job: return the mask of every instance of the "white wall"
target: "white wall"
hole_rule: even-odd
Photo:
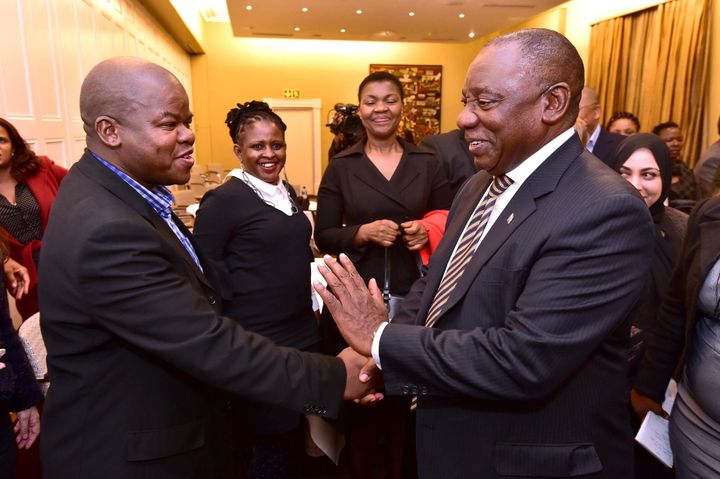
[[[47,155],[57,163],[68,167],[81,156],[85,142],[79,112],[79,91],[82,80],[88,71],[101,60],[114,56],[127,55],[142,57],[160,64],[172,71],[182,82],[192,99],[191,84],[190,57],[157,23],[137,0],[0,0],[0,10],[3,16],[2,37],[0,44],[0,115],[13,123],[37,153]]]

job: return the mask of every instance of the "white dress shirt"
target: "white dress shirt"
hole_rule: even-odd
[[[563,144],[575,134],[574,128],[570,128],[549,142],[509,172],[505,174],[513,180],[513,184],[509,187],[496,199],[495,204],[482,235],[476,244],[475,249],[479,246],[497,219],[523,184],[539,166]],[[380,369],[379,345],[381,336],[384,329],[388,323],[384,322],[377,329],[373,339],[371,353],[376,364]],[[486,191],[476,206],[475,211],[480,205],[488,192]],[[457,248],[457,243],[448,263],[450,264]],[[460,237],[464,234],[467,227],[467,222],[466,224]],[[468,222],[469,222],[473,215],[469,215]]]

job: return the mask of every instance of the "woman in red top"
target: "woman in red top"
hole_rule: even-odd
[[[14,126],[4,119],[0,117],[0,233],[6,238],[10,251],[10,257],[28,269],[30,282],[28,294],[17,300],[17,308],[24,320],[38,311],[37,296],[37,268],[42,236],[47,223],[51,205],[57,193],[59,185],[67,170],[55,164],[46,157],[36,155],[27,145]]]

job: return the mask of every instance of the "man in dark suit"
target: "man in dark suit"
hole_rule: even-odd
[[[499,37],[483,48],[470,67],[463,92],[465,106],[458,119],[477,164],[484,172],[469,179],[454,201],[443,240],[431,258],[428,275],[413,286],[405,309],[388,324],[375,281],[365,288],[347,257],[325,260],[330,269],[321,267],[331,289],[316,285],[349,344],[359,352],[372,355],[383,374],[387,394],[417,396],[417,456],[421,478],[571,477],[623,479],[632,475],[632,443],[625,394],[629,313],[643,284],[652,247],[653,223],[644,202],[629,184],[586,151],[573,130],[584,80],[583,64],[576,50],[564,36],[550,30],[530,29]]]
[[[185,183],[190,178],[194,137],[187,93],[172,73],[154,64],[136,58],[116,58],[101,63],[91,70],[80,89],[80,111],[87,137],[87,152],[70,170],[58,194],[44,238],[40,272],[41,326],[48,352],[48,367],[52,383],[43,414],[42,459],[45,478],[234,478],[232,442],[234,432],[228,428],[227,394],[232,393],[311,414],[335,415],[342,397],[358,396],[364,389],[355,377],[364,358],[343,353],[340,359],[278,347],[260,336],[244,331],[235,321],[218,315],[218,284],[210,268],[181,222],[171,212],[171,195],[163,185]]]
[[[432,150],[444,169],[448,178],[453,197],[455,197],[461,186],[467,179],[478,171],[474,163],[473,155],[469,152],[469,143],[465,140],[463,131],[458,128],[449,132],[441,134],[427,136],[421,141],[419,146],[425,146]]]
[[[586,148],[607,165],[612,168],[615,151],[619,144],[625,137],[605,130],[600,124],[600,119],[602,113],[596,92],[589,86],[585,86],[580,100],[579,117],[586,124],[586,128],[589,136],[586,146]]]

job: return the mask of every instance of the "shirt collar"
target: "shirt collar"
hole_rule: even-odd
[[[575,134],[575,130],[572,127],[567,130],[556,137],[530,156],[528,158],[506,174],[509,178],[513,180],[513,185],[519,186],[549,157],[563,144]]]
[[[142,197],[143,197],[156,213],[164,217],[169,217],[174,201],[172,194],[169,189],[162,185],[154,185],[149,189],[139,183],[124,172],[91,151],[90,153],[102,164],[118,176]]]
[[[275,185],[268,183],[252,175],[245,172],[239,168],[231,170],[228,176],[232,176],[245,182],[249,182],[255,188],[269,197],[278,196],[276,195],[284,196],[285,188],[281,180]]]
[[[598,124],[591,135],[590,136],[587,142],[586,148],[590,151],[592,152],[597,141],[601,130],[601,128],[600,124]]]

